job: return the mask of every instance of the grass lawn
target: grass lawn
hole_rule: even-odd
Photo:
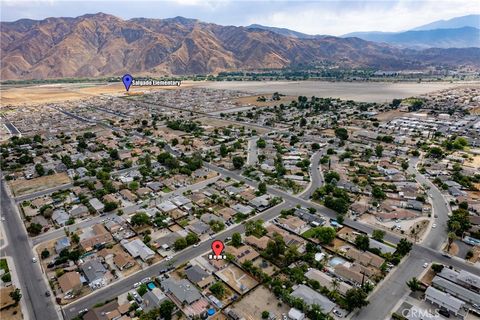
[[[316,227],[312,228],[304,232],[302,235],[303,236],[306,238],[313,238],[319,227]]]
[[[0,259],[0,269],[2,269],[6,272],[5,273],[9,272],[8,264],[6,259]]]
[[[169,187],[165,186],[162,190],[163,193],[168,193],[173,191],[169,188]]]

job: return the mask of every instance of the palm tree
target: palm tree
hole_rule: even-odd
[[[448,243],[447,252],[451,251],[450,250],[451,245],[453,242],[453,241],[457,239],[457,237],[455,233],[456,232],[449,232],[448,235]]]
[[[332,291],[336,291],[335,292],[338,290],[339,286],[340,283],[339,283],[338,279],[334,278],[332,281]]]
[[[414,277],[414,278],[410,279],[412,280],[407,281],[407,286],[414,292],[419,290],[420,288],[420,283],[418,279]]]

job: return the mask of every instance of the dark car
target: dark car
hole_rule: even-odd
[[[46,291],[45,294],[46,297],[48,297],[52,294],[48,291]]]
[[[437,312],[441,315],[448,318],[450,317],[450,315],[449,311],[444,309],[441,309]]]

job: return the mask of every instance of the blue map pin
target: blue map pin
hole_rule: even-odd
[[[122,81],[126,89],[126,91],[129,91],[129,89],[132,83],[133,79],[133,78],[130,74],[126,74],[122,77]]]

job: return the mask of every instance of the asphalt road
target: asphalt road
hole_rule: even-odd
[[[94,304],[114,298],[133,288],[134,283],[138,282],[147,277],[158,276],[160,271],[166,268],[170,263],[175,267],[187,262],[205,252],[211,250],[211,240],[200,243],[198,247],[190,247],[176,254],[170,262],[165,261],[151,266],[146,269],[136,273],[129,277],[115,283],[107,287],[100,289],[89,295],[79,300],[64,307],[63,311],[66,319],[71,319],[78,315],[78,312],[86,308],[91,308]],[[293,207],[293,203],[285,202],[277,206],[255,216],[252,220],[259,220],[257,219],[270,220],[277,216],[281,210]],[[244,224],[239,224],[215,236],[215,239],[224,240],[236,232],[244,233]]]
[[[428,179],[417,171],[416,165],[420,159],[416,157],[409,160],[409,167],[406,171],[410,174],[415,174],[416,179],[420,184],[428,186],[427,194],[432,200],[433,209],[431,214],[438,216],[433,218],[437,228],[432,228],[423,243],[424,246],[441,251],[443,243],[445,243],[447,234],[447,226],[450,210],[449,205],[438,188]]]
[[[386,281],[383,281],[378,288],[369,298],[370,304],[357,312],[354,319],[389,319],[394,307],[403,296],[410,291],[406,284],[411,278],[419,276],[423,270],[423,264],[435,262],[453,266],[474,273],[480,273],[479,269],[454,259],[450,259],[443,256],[440,250],[446,239],[447,231],[446,232],[449,211],[449,207],[438,188],[416,170],[416,165],[419,159],[416,157],[409,159],[409,167],[406,171],[410,174],[415,174],[416,179],[420,184],[429,186],[431,188],[427,192],[428,196],[432,199],[433,209],[433,214],[439,217],[433,218],[438,227],[432,228],[422,243],[422,245],[414,245],[410,254],[393,272]]]
[[[33,263],[32,247],[20,216],[16,210],[16,205],[7,192],[7,186],[1,176],[1,205],[2,218],[5,217],[4,226],[6,236],[9,240],[9,243],[3,254],[12,257],[14,262],[16,271],[20,282],[22,297],[25,301],[30,319],[56,319],[58,318],[54,303],[50,298],[45,296],[45,292],[49,290],[43,276],[39,263]]]
[[[311,163],[309,167],[309,174],[311,181],[308,188],[298,195],[303,199],[310,199],[315,190],[323,184],[323,176],[322,171],[320,167],[320,160],[323,155],[323,151],[318,151],[313,154],[310,160]]]

